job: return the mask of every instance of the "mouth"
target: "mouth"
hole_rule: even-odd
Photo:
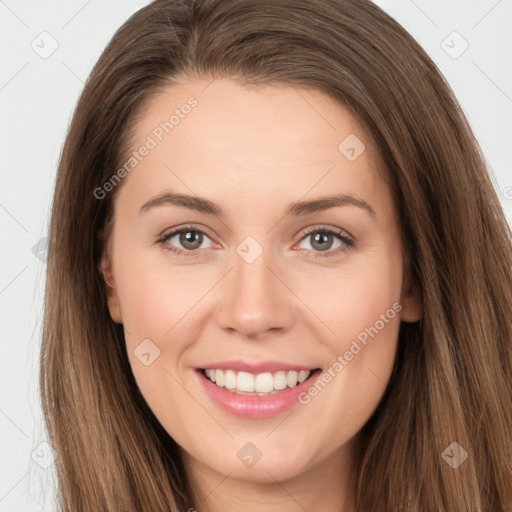
[[[207,368],[198,370],[203,374],[203,376],[218,387],[239,395],[258,396],[262,397],[277,394],[287,389],[291,389],[295,388],[311,378],[313,374],[321,370],[318,368],[307,370],[279,370],[274,372],[266,371],[268,372],[253,373],[245,371],[238,371],[234,369]]]
[[[205,364],[203,368],[196,368],[196,374],[205,393],[220,409],[232,415],[249,419],[261,419],[274,417],[284,413],[299,403],[299,396],[308,389],[322,372],[321,368],[301,366],[292,366],[286,363],[272,362],[266,362],[253,364],[240,361],[231,361],[227,362]]]

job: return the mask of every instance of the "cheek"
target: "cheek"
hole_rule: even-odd
[[[207,267],[193,266],[179,268],[163,262],[161,256],[155,258],[156,251],[139,250],[132,248],[123,252],[119,244],[118,254],[126,254],[116,261],[116,282],[121,309],[128,358],[139,389],[155,414],[160,417],[162,412],[176,407],[183,409],[191,408],[190,399],[173,377],[181,375],[183,364],[182,356],[200,335],[204,319],[201,315],[201,298],[205,296],[218,278],[212,274],[212,269]]]
[[[310,304],[329,327],[331,331],[322,337],[322,342],[331,355],[325,366],[321,382],[302,397],[302,403],[312,406],[312,418],[325,413],[326,404],[337,405],[328,409],[333,417],[332,425],[343,423],[344,428],[325,433],[341,439],[349,433],[358,431],[372,414],[382,397],[392,372],[396,351],[400,323],[402,276],[402,261],[399,249],[392,247],[388,250],[361,260],[360,265],[352,266],[350,272],[336,272],[317,282],[316,292],[309,295]]]
[[[336,312],[334,309],[330,312],[336,335],[330,345],[339,353],[349,350],[354,340],[360,341],[363,346],[369,337],[379,336],[379,339],[392,339],[396,332],[396,325],[398,325],[398,313],[401,308],[399,304],[400,296],[400,280],[396,281],[387,274],[374,275],[370,270],[365,275],[353,280],[345,280],[344,289],[336,303]]]
[[[181,439],[186,435],[186,429],[174,411],[194,411],[195,401],[185,392],[180,382],[180,366],[181,356],[195,337],[193,331],[197,326],[194,305],[204,293],[201,286],[201,276],[190,272],[185,274],[153,262],[141,255],[135,252],[118,264],[116,271],[119,285],[118,294],[121,306],[127,353],[132,371],[138,387],[148,405],[158,419],[162,421],[167,431],[171,436]]]
[[[312,418],[329,411],[333,425],[344,424],[343,428],[326,429],[325,435],[342,441],[349,435],[359,431],[374,411],[383,396],[394,365],[400,323],[402,274],[402,262],[399,250],[392,250],[374,259],[374,264],[367,260],[360,270],[341,276],[327,287],[331,294],[323,299],[324,304],[322,313],[335,334],[323,339],[333,356],[325,369],[320,384],[310,388],[302,398],[302,403],[311,405]]]
[[[174,332],[190,324],[191,313],[198,302],[215,281],[206,268],[189,271],[191,267],[177,268],[166,264],[149,257],[142,250],[139,254],[135,253],[119,262],[117,267],[118,285],[118,295],[120,302],[124,327],[129,334],[130,343],[135,343],[139,339],[149,338],[158,343],[173,336]]]
[[[322,341],[333,354],[341,354],[350,349],[352,341],[359,338],[364,345],[365,339],[371,339],[370,331],[375,336],[378,330],[379,339],[396,339],[399,322],[400,301],[402,284],[402,263],[400,250],[394,247],[373,253],[344,268],[330,269],[310,275],[297,275],[295,279],[297,295],[304,299],[314,315],[306,314],[303,319],[309,319],[310,327],[318,332],[323,331]],[[394,343],[389,343],[382,348],[381,344],[377,350],[382,352],[386,346],[393,352]]]

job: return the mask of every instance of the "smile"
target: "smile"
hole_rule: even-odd
[[[322,372],[320,368],[293,365],[276,361],[272,362],[250,363],[239,361],[226,361],[206,364],[202,367],[196,368],[196,374],[205,393],[216,405],[226,412],[239,417],[251,419],[260,419],[274,417],[285,412],[299,403],[298,396],[307,389]]]
[[[204,372],[206,377],[220,388],[224,388],[238,394],[263,396],[277,393],[287,388],[294,388],[299,384],[303,383],[311,374],[311,370],[291,371],[281,370],[273,373],[266,372],[255,374],[243,371],[237,371],[230,369],[225,370],[221,369],[206,369]]]

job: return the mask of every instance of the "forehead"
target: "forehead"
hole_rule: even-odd
[[[348,109],[320,91],[285,85],[246,86],[227,79],[209,80],[184,80],[165,89],[146,103],[134,128],[131,151],[137,152],[145,146],[149,148],[129,173],[130,188],[146,195],[158,193],[165,187],[205,196],[214,196],[227,203],[238,201],[240,208],[247,200],[273,204],[271,200],[293,202],[307,195],[349,191],[355,194],[382,194],[386,187],[380,176],[379,157],[370,136]]]

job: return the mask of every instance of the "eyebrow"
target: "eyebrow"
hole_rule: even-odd
[[[284,215],[301,216],[326,210],[334,207],[351,206],[355,206],[364,210],[373,217],[377,216],[372,207],[365,201],[349,194],[342,194],[340,195],[329,195],[306,201],[298,201],[289,205]],[[174,205],[183,207],[203,213],[217,216],[224,217],[224,213],[221,207],[209,200],[201,197],[174,193],[170,192],[165,192],[152,198],[141,206],[139,213],[141,214],[155,207],[170,205]]]

